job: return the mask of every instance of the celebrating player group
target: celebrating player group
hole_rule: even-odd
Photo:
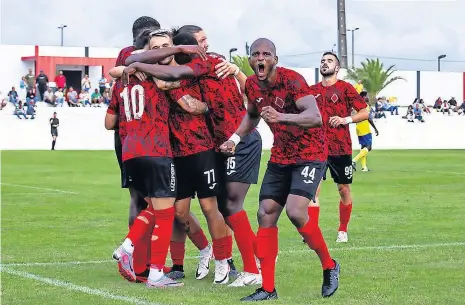
[[[202,280],[209,274],[211,259],[215,262],[214,283],[238,287],[257,285],[261,287],[240,301],[265,301],[279,298],[275,286],[275,269],[278,253],[278,219],[284,210],[310,249],[314,250],[321,262],[323,272],[322,297],[330,297],[338,290],[340,266],[331,256],[318,224],[319,206],[318,196],[320,184],[328,167],[341,195],[338,242],[348,242],[347,228],[352,208],[350,188],[353,171],[351,143],[348,124],[368,120],[367,104],[349,83],[336,79],[340,61],[334,53],[325,53],[321,61],[322,83],[309,87],[302,76],[294,71],[277,66],[278,62],[275,45],[269,39],[259,38],[251,45],[249,62],[256,75],[247,78],[239,68],[217,53],[208,53],[207,35],[199,26],[187,25],[175,30],[163,30],[155,19],[141,16],[133,25],[133,45],[122,50],[110,74],[117,79],[112,90],[112,96],[105,120],[105,128],[115,131],[115,150],[121,170],[122,187],[130,189],[129,232],[123,242],[113,253],[121,275],[130,282],[144,282],[149,289],[183,286],[185,245],[187,236],[200,252],[195,279]],[[261,159],[262,141],[256,127],[262,118],[274,134],[274,142],[258,199],[258,230],[255,234],[243,206],[250,184],[257,184]],[[212,242],[208,241],[196,217],[190,210],[191,199],[197,197],[207,222]],[[233,233],[243,262],[243,271],[237,274],[232,258]],[[173,262],[171,267],[164,266],[169,251]],[[244,96],[248,101],[247,109],[244,104]]]

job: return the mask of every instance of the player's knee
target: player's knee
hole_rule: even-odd
[[[184,223],[187,218],[189,217],[190,212],[189,210],[181,209],[177,209],[176,207],[175,212],[175,217],[179,222]]]
[[[347,184],[338,184],[338,190],[342,198],[349,197],[350,197],[350,186]]]
[[[306,208],[303,210],[299,208],[295,207],[290,207],[288,204],[286,207],[286,213],[290,221],[298,228],[300,228],[304,226],[308,220],[308,213]]]

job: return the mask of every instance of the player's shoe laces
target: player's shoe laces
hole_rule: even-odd
[[[269,300],[278,299],[278,295],[275,288],[273,291],[274,292],[268,292],[264,290],[262,289],[264,288],[258,288],[254,293],[248,296],[241,299],[239,300],[242,301],[249,302],[262,301]]]
[[[339,243],[347,243],[348,241],[348,233],[343,231],[339,231],[338,234],[338,236],[336,242]]]
[[[243,287],[251,285],[261,285],[262,283],[262,278],[260,274],[255,274],[247,272],[241,272],[235,281],[229,285],[227,286],[232,287]]]
[[[198,263],[196,272],[195,277],[198,281],[204,278],[208,275],[209,271],[209,265],[213,255],[213,251],[211,245],[209,245],[206,249],[202,250],[201,253],[199,263]]]
[[[356,171],[356,162],[352,162],[352,165],[353,171]]]
[[[335,265],[336,266],[332,269],[328,269],[323,271],[323,279],[322,292],[322,296],[325,298],[332,296],[336,291],[338,289],[339,283],[340,266],[334,259]]]
[[[149,288],[159,288],[164,289],[162,288],[180,287],[184,285],[184,283],[175,281],[176,280],[171,279],[165,275],[162,276],[162,277],[155,281],[150,280],[150,278],[147,279],[146,286]]]
[[[230,270],[229,272],[229,276],[232,277],[237,278],[239,276],[239,272],[238,272],[236,267],[235,266],[234,261],[231,257],[231,259],[228,259],[227,261],[229,265]]]
[[[136,275],[134,271],[133,264],[133,259],[132,254],[126,251],[123,246],[119,246],[113,253],[113,258],[118,261],[118,265],[119,273],[126,279],[131,282],[135,282],[136,280]]]
[[[215,260],[214,285],[215,284],[227,284],[229,281],[230,265],[229,265],[227,260]]]

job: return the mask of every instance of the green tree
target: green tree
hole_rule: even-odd
[[[389,85],[394,82],[398,80],[402,80],[407,81],[402,77],[393,75],[397,70],[395,69],[395,65],[390,66],[385,70],[383,63],[378,59],[367,59],[361,63],[361,67],[357,68],[348,69],[345,79],[357,82],[361,79],[363,86],[364,90],[368,93],[370,104],[374,104],[376,101],[376,95]]]
[[[241,56],[235,55],[237,56],[233,56],[232,61],[233,59],[234,64],[236,64],[240,69],[247,77],[253,75],[254,73],[253,69],[250,67],[247,56]]]

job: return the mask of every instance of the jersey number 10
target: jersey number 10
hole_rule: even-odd
[[[125,87],[123,91],[121,92],[120,96],[123,100],[124,104],[124,108],[126,119],[129,122],[135,119],[137,120],[142,118],[144,110],[145,99],[144,96],[144,87],[140,85],[134,85],[131,90],[130,99],[129,96],[128,87]],[[132,107],[132,112],[131,110]]]

